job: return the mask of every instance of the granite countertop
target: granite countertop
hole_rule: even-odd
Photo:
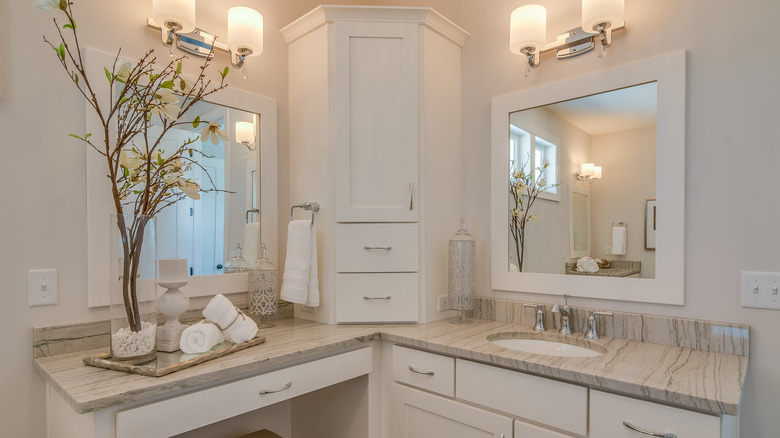
[[[196,390],[324,356],[354,349],[380,339],[398,344],[455,357],[473,360],[529,373],[717,415],[736,415],[749,357],[744,356],[616,338],[585,340],[581,333],[565,336],[552,331],[539,334],[526,325],[475,319],[473,324],[453,325],[446,320],[422,324],[398,325],[330,325],[290,318],[276,322],[276,327],[261,330],[267,339],[265,343],[165,376],[156,378],[85,366],[81,360],[86,355],[106,352],[107,348],[37,358],[34,365],[42,377],[79,413],[87,413],[160,395],[179,395],[182,389]],[[562,338],[573,344],[593,343],[606,351],[602,356],[586,358],[557,357],[524,353],[502,348],[485,340],[488,335],[501,332],[515,332],[526,337]]]

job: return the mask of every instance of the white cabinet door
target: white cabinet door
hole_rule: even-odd
[[[590,394],[590,436],[595,437],[626,438],[640,438],[652,436],[677,436],[677,438],[716,438],[721,436],[720,429],[720,419],[717,417],[670,407],[654,403],[592,390]],[[644,431],[644,433],[629,428],[624,422]]]
[[[419,74],[418,25],[414,23],[338,22],[335,26],[335,88],[331,105],[334,110],[335,184],[336,218],[338,222],[416,222],[418,218],[419,89],[418,80]]]
[[[396,383],[393,390],[393,431],[391,436],[395,438],[429,438],[433,437],[460,438],[512,438],[512,419],[487,411],[444,398],[403,386]]]

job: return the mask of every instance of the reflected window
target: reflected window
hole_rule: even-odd
[[[555,185],[558,181],[558,146],[553,141],[549,141],[534,133],[522,129],[514,125],[510,125],[510,149],[509,147],[511,169],[521,169],[526,173],[541,167],[546,161],[550,165],[540,174],[534,177],[544,179],[549,187],[538,196],[545,198],[558,200],[559,186]]]

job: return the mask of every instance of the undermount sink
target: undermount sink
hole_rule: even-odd
[[[488,341],[494,344],[509,349],[534,354],[553,356],[570,357],[593,357],[600,356],[605,352],[603,347],[596,345],[580,346],[554,340],[534,339],[513,336],[499,333],[488,337]],[[597,348],[602,351],[595,350]]]

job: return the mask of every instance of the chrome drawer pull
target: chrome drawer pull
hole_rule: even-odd
[[[382,250],[389,251],[393,248],[390,246],[363,246],[364,250]]]
[[[261,395],[277,393],[285,390],[290,388],[292,386],[292,382],[288,382],[285,386],[279,389],[273,390],[260,390],[259,393]]]
[[[678,435],[670,433],[666,434],[650,432],[639,428],[626,421],[623,421],[623,425],[628,428],[643,434],[655,437],[666,438],[677,438]]]
[[[409,186],[411,194],[409,211],[410,210],[411,212],[414,208],[414,187],[413,183],[410,183]]]
[[[423,375],[432,376],[434,375],[434,371],[421,371],[416,369],[411,365],[409,365],[409,370],[415,373]]]
[[[372,297],[364,296],[363,299],[366,300],[390,300],[391,298],[391,296],[381,297]]]

